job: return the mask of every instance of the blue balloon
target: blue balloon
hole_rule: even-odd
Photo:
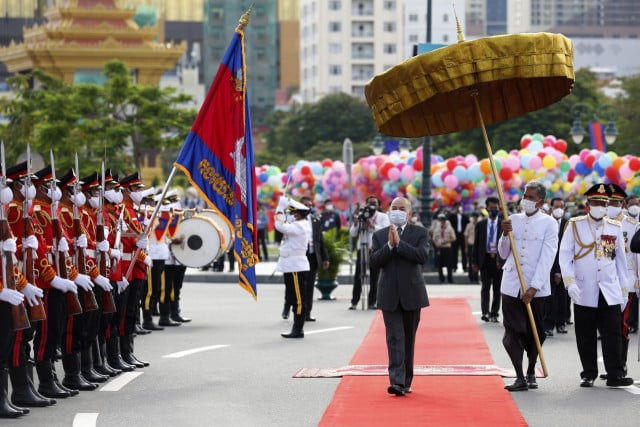
[[[460,182],[467,180],[468,176],[467,169],[460,165],[457,165],[452,172],[453,174],[458,180]]]
[[[586,175],[590,173],[590,169],[588,167],[584,162],[580,161],[576,163],[575,168],[574,168],[577,174],[582,175]]]
[[[598,173],[598,175],[602,177],[605,173],[605,169],[597,162],[595,162],[593,167],[593,171],[597,173]]]

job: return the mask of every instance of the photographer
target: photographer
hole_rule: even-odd
[[[389,226],[390,222],[386,213],[379,211],[380,205],[379,199],[372,195],[367,197],[364,207],[360,208],[357,214],[353,216],[350,231],[350,237],[358,237],[357,246],[358,249],[356,266],[350,310],[355,310],[360,299],[362,289],[363,279],[368,268],[369,276],[368,309],[376,309],[377,285],[379,269],[371,267],[369,260],[369,255],[371,248],[373,232]]]

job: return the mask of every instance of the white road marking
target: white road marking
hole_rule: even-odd
[[[75,427],[96,427],[97,419],[100,413],[77,413],[74,418],[72,426]]]
[[[201,347],[183,351],[170,354],[162,356],[164,358],[178,358],[186,356],[205,351],[217,349],[221,348],[230,347],[230,345],[213,345],[211,346]]]
[[[98,390],[103,391],[101,392],[107,391],[111,392],[115,391],[119,391],[121,389],[130,382],[139,376],[143,374],[143,372],[124,372],[119,375],[112,380],[107,383]]]
[[[337,331],[349,329],[353,329],[355,327],[351,326],[342,326],[344,327],[339,327],[323,329],[310,331],[305,331],[305,335],[308,335],[320,333]]]

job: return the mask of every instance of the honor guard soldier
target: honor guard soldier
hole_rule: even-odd
[[[122,191],[123,199],[122,203],[124,228],[122,238],[123,247],[122,268],[124,275],[129,269],[129,263],[134,262],[131,277],[126,277],[130,284],[124,319],[121,324],[120,347],[122,357],[126,363],[141,368],[149,365],[147,361],[142,361],[134,355],[134,338],[135,326],[139,319],[140,313],[140,301],[146,288],[147,276],[147,270],[152,264],[151,258],[147,256],[148,240],[144,233],[144,225],[138,218],[137,209],[142,197],[142,190],[146,187],[142,184],[139,174],[136,172],[119,180]],[[135,255],[136,259],[132,260]]]
[[[611,193],[607,210],[607,217],[620,222],[623,236],[625,253],[627,264],[627,283],[621,283],[624,292],[625,288],[628,296],[628,301],[622,314],[622,338],[621,355],[625,377],[627,372],[626,366],[628,351],[629,339],[629,325],[628,320],[635,298],[636,283],[638,280],[638,255],[630,251],[629,243],[635,232],[638,224],[638,220],[622,212],[622,208],[627,195],[623,189],[615,184],[608,184]],[[604,374],[599,377],[606,379]]]
[[[592,387],[598,375],[597,333],[600,333],[604,363],[607,376],[607,386],[614,387],[633,385],[633,379],[625,376],[621,355],[622,340],[621,325],[621,310],[627,302],[627,292],[623,288],[627,282],[627,264],[621,222],[606,217],[607,207],[611,192],[607,184],[597,184],[588,189],[586,193],[588,213],[569,220],[560,245],[559,254],[559,261],[563,279],[569,295],[574,304],[574,318],[577,347],[583,369],[581,373],[581,387]]]
[[[35,315],[30,316],[31,328],[14,332],[10,350],[9,369],[12,386],[11,403],[23,407],[44,407],[57,403],[54,399],[46,398],[39,393],[33,382],[33,366],[30,357],[31,344],[33,340],[35,327],[38,321]],[[17,238],[17,247],[15,253],[16,258],[23,261],[23,268],[26,264],[23,258],[23,251],[32,251],[38,247],[38,240],[33,234],[25,238],[25,223],[23,208],[30,205],[35,195],[35,187],[30,185],[31,190],[27,190],[23,181],[27,174],[27,161],[7,169],[8,182],[13,181],[10,185],[12,192],[12,200],[5,207],[7,221],[11,229],[11,234]],[[16,278],[16,289],[20,290],[20,283],[27,282],[26,287],[20,291],[25,295],[31,311],[39,308],[41,315],[38,319],[46,316],[41,298],[43,297],[43,290],[31,284],[36,282],[32,274],[30,283],[21,271]],[[27,222],[32,221],[29,217],[27,207]]]

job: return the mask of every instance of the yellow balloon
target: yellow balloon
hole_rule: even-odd
[[[548,170],[551,170],[555,168],[556,164],[556,160],[553,156],[549,155],[547,155],[543,158],[542,163],[544,168]]]
[[[563,192],[566,193],[570,193],[572,186],[572,184],[568,182],[564,182],[563,187]]]

